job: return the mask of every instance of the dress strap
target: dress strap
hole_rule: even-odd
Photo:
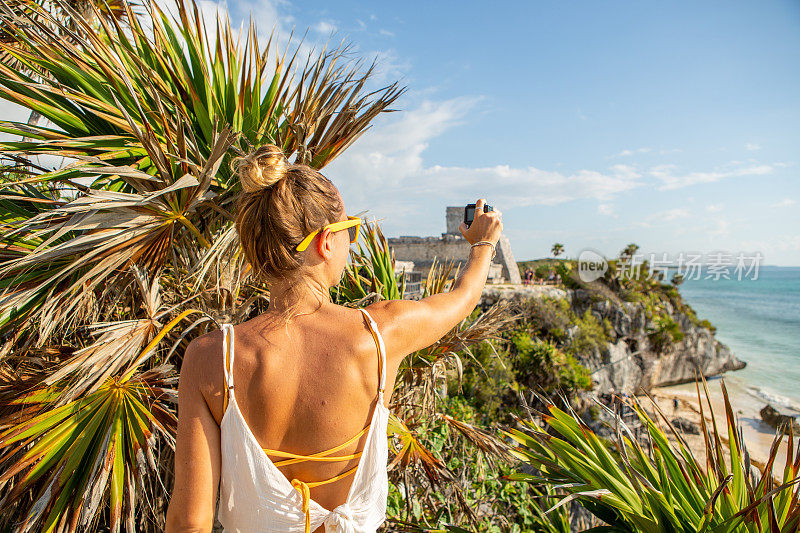
[[[362,454],[363,450],[353,454],[337,456],[328,455],[339,450],[358,440],[363,434],[369,430],[371,424],[369,424],[361,430],[347,441],[327,450],[308,455],[295,454],[278,450],[263,448],[265,452],[271,455],[276,455],[284,457],[289,457],[291,458],[272,463],[276,466],[286,465],[304,461],[336,461],[357,458]]]
[[[232,324],[222,324],[223,340],[223,367],[225,382],[225,392],[223,398],[223,416],[229,400],[228,396],[233,394],[234,387],[233,382],[234,343],[234,329]]]
[[[378,348],[380,361],[381,371],[379,382],[379,388],[378,392],[382,397],[385,387],[386,365],[386,359],[385,346],[383,340],[376,323],[368,312],[363,308],[359,308],[364,314],[368,320],[369,326],[376,344]]]

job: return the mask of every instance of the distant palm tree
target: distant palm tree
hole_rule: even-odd
[[[564,245],[560,243],[554,243],[551,249],[551,252],[554,257],[557,257],[563,253],[564,249]]]
[[[639,245],[632,243],[628,245],[621,251],[620,256],[621,259],[626,259],[630,260],[636,254],[639,249]]]

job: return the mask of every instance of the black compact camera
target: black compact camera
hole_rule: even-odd
[[[465,207],[464,222],[469,228],[474,219],[476,204],[472,203],[473,204],[469,204]],[[492,206],[488,205],[489,204],[484,204],[484,212],[494,211],[493,210]]]

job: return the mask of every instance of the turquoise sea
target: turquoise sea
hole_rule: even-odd
[[[695,310],[700,319],[706,318],[717,327],[716,337],[731,348],[736,356],[748,363],[745,369],[727,375],[740,381],[749,393],[778,407],[789,408],[800,412],[800,267],[778,267],[760,266],[756,280],[754,274],[739,280],[734,276],[729,279],[706,279],[705,271],[698,279],[687,279],[680,287],[681,294]]]

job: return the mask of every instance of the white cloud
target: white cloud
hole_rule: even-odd
[[[607,157],[608,158],[629,157],[638,154],[651,152],[653,150],[648,147],[643,147],[635,149],[625,149],[618,153]]]
[[[384,29],[380,29],[379,32],[379,34],[384,36],[391,37],[395,37],[395,34],[392,32],[388,30]]]
[[[650,214],[643,219],[633,222],[633,226],[643,228],[670,227],[675,227],[674,222],[684,220],[692,217],[690,210],[686,208],[672,208]]]
[[[683,208],[674,208],[672,209],[666,210],[656,214],[651,217],[652,219],[666,222],[670,222],[683,219],[690,217],[689,209]]]
[[[800,235],[790,235],[785,238],[777,241],[776,248],[780,251],[800,251]]]
[[[327,21],[320,21],[313,26],[313,30],[321,34],[329,35],[337,31],[337,27],[334,23]]]
[[[569,174],[545,170],[533,167],[515,168],[505,165],[478,168],[444,167],[436,165],[425,169],[423,173],[424,181],[411,180],[406,185],[416,188],[418,185],[427,186],[426,194],[437,195],[458,193],[467,198],[484,194],[489,190],[497,203],[507,208],[541,205],[553,205],[579,199],[608,199],[619,193],[638,186],[638,176],[627,173],[607,173],[591,170],[582,170]]]
[[[714,221],[713,226],[709,227],[706,234],[710,237],[720,237],[729,236],[729,223],[727,220],[720,218],[716,218]]]
[[[629,157],[641,154],[651,153],[661,155],[667,155],[681,153],[683,150],[679,148],[665,149],[656,149],[648,147],[642,147],[634,149],[625,149],[613,155],[606,156],[606,159]]]
[[[761,149],[761,146],[757,143],[751,143],[747,142],[745,146],[746,150],[751,151],[757,151]]]
[[[794,199],[786,198],[782,200],[775,203],[770,206],[774,208],[789,207],[796,204],[796,202]]]
[[[706,207],[706,211],[711,212],[711,213],[718,212],[722,210],[722,204],[711,204]]]
[[[581,199],[597,199],[604,203],[618,194],[639,186],[641,174],[629,165],[615,165],[605,171],[585,169],[567,173],[528,166],[513,166],[505,164],[492,164],[474,167],[436,164],[426,161],[423,155],[432,140],[461,123],[481,99],[472,97],[462,97],[441,101],[424,100],[417,108],[406,111],[398,117],[382,116],[372,130],[358,141],[326,169],[326,173],[337,184],[350,210],[370,209],[371,214],[391,218],[403,234],[429,234],[431,224],[444,219],[444,206],[466,204],[482,196],[500,210],[557,204]],[[478,142],[473,146],[464,146],[464,150],[471,153],[480,152],[482,146]],[[493,154],[487,153],[481,159],[491,160]],[[386,229],[387,233],[393,229],[390,223]]]
[[[614,205],[601,203],[602,204],[598,204],[598,213],[606,216],[610,216],[614,218],[618,218]]]
[[[633,166],[621,164],[615,164],[610,167],[614,172],[617,175],[631,179],[636,179],[642,176]]]
[[[746,164],[742,162],[734,161],[720,169],[704,172],[693,172],[686,174],[674,172],[678,169],[675,165],[661,165],[650,168],[649,174],[663,182],[659,189],[664,190],[674,189],[702,183],[709,183],[732,177],[772,174],[775,166],[766,164]]]

